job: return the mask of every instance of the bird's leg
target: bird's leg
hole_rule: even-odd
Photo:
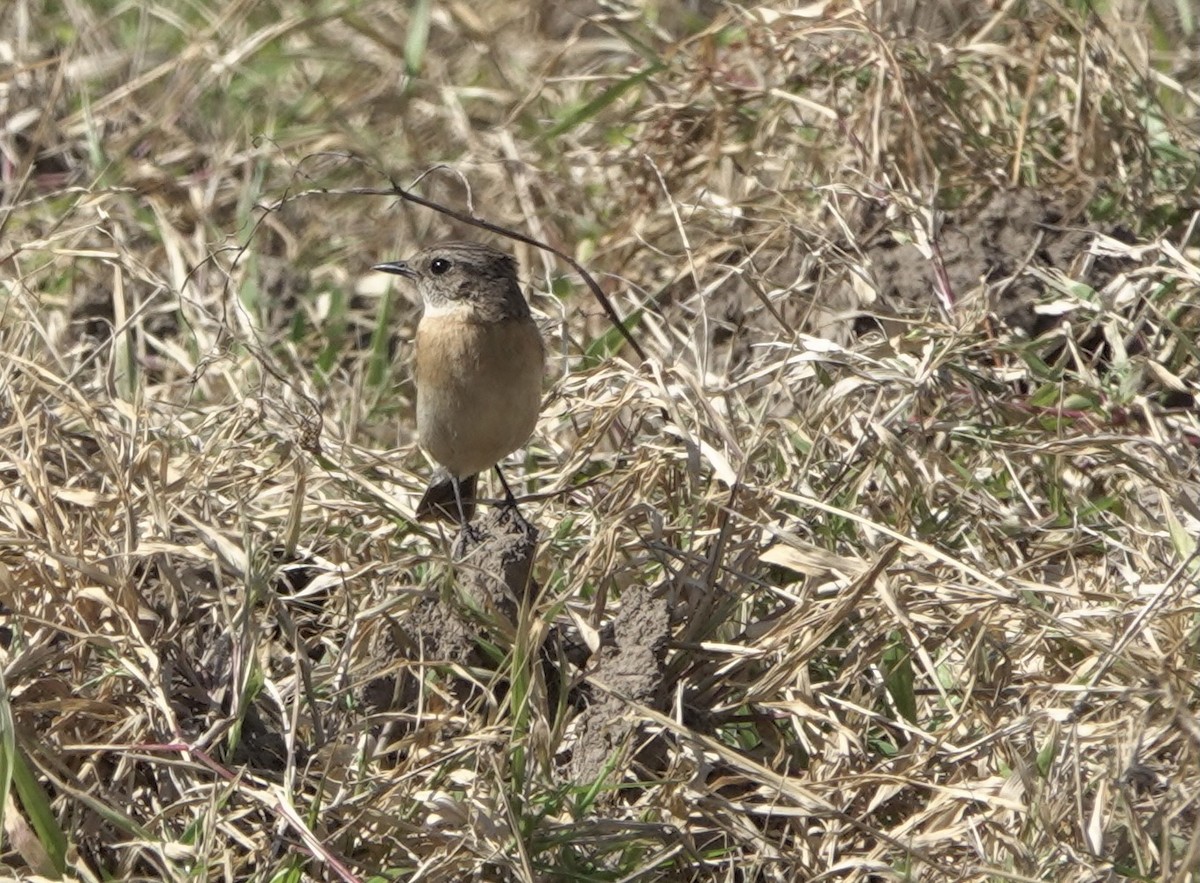
[[[456,476],[451,476],[451,480],[459,515],[459,534],[454,546],[455,554],[459,557],[465,556],[471,548],[481,542],[483,536],[478,529],[470,523],[467,513],[474,513],[475,502],[474,497],[476,482],[476,476],[472,475],[465,480],[472,496],[471,500],[465,503],[463,499],[463,481]]]
[[[533,531],[536,538],[536,530],[525,518],[520,511],[517,501],[510,488],[498,464],[496,464],[495,469],[505,493],[505,506],[510,508],[515,517],[517,524],[521,525],[527,531]]]
[[[462,498],[460,480],[457,475],[451,475],[451,481],[458,510],[459,520],[459,524],[465,529],[468,524],[468,520],[465,514],[465,510]]]
[[[505,493],[505,504],[515,509],[517,508],[517,502],[500,468],[499,464],[496,464],[495,469]]]

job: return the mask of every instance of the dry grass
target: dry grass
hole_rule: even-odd
[[[1198,568],[1200,90],[1194,34],[1162,15],[1068,3],[946,5],[915,34],[905,4],[831,3],[797,8],[667,4],[538,14],[538,4],[194,3],[185,6],[15,0],[0,10],[0,294],[0,595],[5,616],[0,741],[7,871],[84,879],[891,880],[1188,880],[1200,877],[1200,614]],[[413,443],[406,352],[417,310],[368,266],[464,228],[423,209],[351,192],[389,179],[576,253],[597,276],[652,358],[637,366],[579,280],[530,247],[516,248],[557,358],[541,425],[525,459],[526,514],[542,528],[539,599],[508,624],[465,610],[480,645],[471,661],[397,652],[393,630],[433,592],[457,603],[446,541],[408,518],[428,468]],[[667,602],[672,621],[657,702],[620,704],[641,726],[591,782],[563,775],[577,732],[579,666],[538,655],[558,641],[588,646],[643,587]],[[976,221],[1012,189],[1054,202],[1053,222],[1034,218],[1035,244],[1008,235],[1020,218]],[[1060,227],[1083,232],[1066,263],[1047,253]],[[928,274],[916,302],[890,290],[913,267]],[[983,274],[954,258],[991,249]],[[391,705],[371,698],[381,684],[397,686]]]

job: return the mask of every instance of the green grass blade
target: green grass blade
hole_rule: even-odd
[[[413,6],[404,46],[404,57],[406,70],[410,76],[417,76],[421,70],[429,35],[431,2],[427,0],[418,0]]]
[[[665,68],[664,64],[655,64],[618,82],[604,91],[595,98],[568,114],[539,137],[537,141],[542,142],[552,139],[572,130],[584,122],[598,114],[630,90]]]

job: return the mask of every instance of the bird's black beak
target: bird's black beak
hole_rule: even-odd
[[[394,261],[374,265],[372,269],[377,271],[414,278],[418,275],[416,270],[408,263],[404,261]]]

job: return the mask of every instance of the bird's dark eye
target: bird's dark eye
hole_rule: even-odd
[[[430,271],[435,275],[439,276],[445,273],[451,268],[452,264],[450,260],[443,258],[435,258],[430,265]]]

